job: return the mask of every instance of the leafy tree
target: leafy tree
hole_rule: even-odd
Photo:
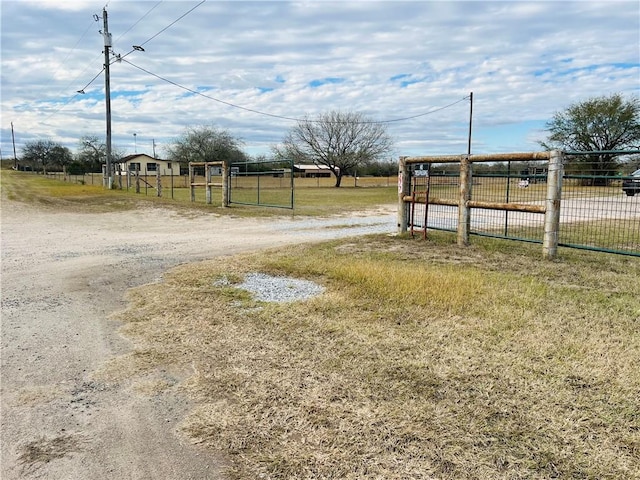
[[[358,169],[357,173],[360,175],[364,175],[380,177],[385,177],[394,176],[398,174],[398,166],[397,161],[389,159],[387,160],[375,161],[363,167]]]
[[[334,111],[322,114],[315,119],[305,119],[298,122],[285,137],[281,146],[274,147],[274,154],[280,158],[291,158],[300,163],[311,163],[328,167],[336,178],[335,187],[340,187],[343,175],[355,173],[356,169],[383,158],[391,153],[393,146],[392,138],[387,135],[385,125],[370,120],[358,113],[346,113]]]
[[[248,157],[241,149],[242,141],[232,136],[228,131],[209,126],[199,126],[197,127],[188,127],[185,131],[182,136],[175,140],[173,144],[166,148],[166,152],[170,160],[184,164],[190,162],[208,162],[223,161],[229,163],[246,161]]]
[[[47,140],[39,140],[26,143],[22,150],[22,160],[31,164],[35,168],[42,168],[43,173],[46,173],[48,165],[55,165],[64,167],[70,163],[73,159],[72,155],[69,149],[49,139]]]
[[[581,152],[622,150],[640,143],[640,100],[636,97],[625,99],[620,93],[609,96],[596,97],[572,105],[562,112],[556,112],[546,126],[550,134],[547,140],[539,143],[545,148]],[[614,175],[619,167],[616,158],[620,154],[608,153],[578,156],[573,163],[578,170],[600,175]]]
[[[51,160],[50,164],[55,165],[62,167],[63,171],[66,177],[66,169],[73,161],[73,156],[69,148],[65,147],[61,145],[57,145],[53,147],[51,154]]]

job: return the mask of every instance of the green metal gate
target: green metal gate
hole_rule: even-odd
[[[242,162],[232,163],[229,170],[230,177],[228,182],[229,196],[229,203],[234,204],[293,209],[294,205],[294,193],[293,160],[279,161],[272,160],[268,161]]]

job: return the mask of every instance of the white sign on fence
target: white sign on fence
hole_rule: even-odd
[[[418,167],[413,171],[413,175],[416,177],[428,177],[429,175],[429,166],[427,165],[426,169],[424,164],[420,164],[415,166]]]

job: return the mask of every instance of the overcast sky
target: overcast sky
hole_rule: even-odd
[[[157,155],[189,126],[210,125],[226,130],[243,141],[247,154],[268,154],[298,119],[333,110],[360,112],[377,121],[388,121],[388,131],[395,140],[396,155],[465,154],[470,116],[469,92],[473,92],[472,153],[483,153],[539,150],[538,141],[545,138],[544,126],[553,113],[590,97],[620,93],[629,96],[640,93],[640,1],[503,1],[499,2],[471,1],[256,1],[110,1],[106,4],[114,54],[125,58],[110,65],[113,146],[126,153],[150,153],[155,139]],[[13,157],[11,126],[13,121],[18,157],[25,142],[50,138],[76,151],[82,135],[105,136],[105,84],[102,27],[104,1],[59,0],[47,1],[1,1],[1,156]],[[132,51],[132,45],[142,46],[144,51]]]

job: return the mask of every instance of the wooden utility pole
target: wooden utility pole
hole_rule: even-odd
[[[112,39],[111,35],[108,31],[108,15],[105,7],[103,10],[103,24],[104,50],[105,86],[106,116],[106,187],[110,190],[113,186],[111,148],[111,113],[110,90],[110,57],[109,52],[112,45]]]
[[[15,144],[15,138],[14,131],[13,122],[11,122],[12,141],[13,145],[14,161],[14,166],[17,170],[17,160]]]
[[[470,92],[470,97],[469,95],[470,103],[469,121],[468,142],[467,155],[471,155],[472,133],[472,129],[473,107],[473,92]]]

